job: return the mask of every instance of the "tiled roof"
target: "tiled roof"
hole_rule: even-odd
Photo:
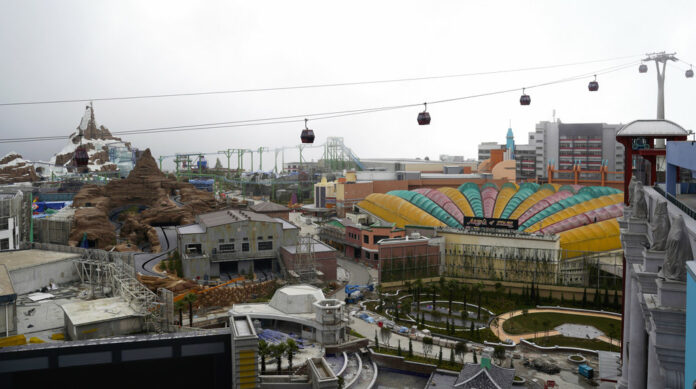
[[[266,201],[268,202],[261,202],[253,205],[249,207],[252,211],[259,212],[285,212],[291,209],[280,204]]]

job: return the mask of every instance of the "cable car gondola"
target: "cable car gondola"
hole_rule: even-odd
[[[75,149],[74,153],[73,158],[75,166],[79,168],[83,168],[87,166],[89,162],[89,156],[85,146],[81,145],[80,145]]]
[[[686,78],[693,78],[694,74],[693,70],[690,68],[691,69],[686,70],[685,74]]]
[[[530,105],[531,101],[531,97],[529,95],[525,94],[525,90],[523,87],[523,93],[520,98],[520,104],[525,106]]]
[[[431,121],[431,119],[430,115],[427,111],[427,103],[424,103],[424,111],[419,113],[417,117],[417,121],[419,125],[429,125]]]
[[[597,91],[599,87],[598,81],[597,83],[596,79],[596,76],[595,74],[595,79],[588,84],[588,88],[590,92]]]
[[[314,142],[315,136],[313,130],[307,128],[307,121],[309,120],[305,118],[305,129],[302,130],[301,135],[301,142],[304,144],[311,144]]]
[[[643,64],[642,63],[639,67],[639,72],[641,73],[645,73],[649,70],[648,69],[647,65]]]

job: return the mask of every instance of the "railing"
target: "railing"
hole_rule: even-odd
[[[692,209],[688,206],[669,193],[668,193],[656,184],[653,189],[690,217],[696,221],[696,211]]]

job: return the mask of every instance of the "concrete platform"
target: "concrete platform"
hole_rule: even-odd
[[[78,279],[77,271],[73,263],[73,259],[79,258],[80,254],[40,250],[24,250],[0,252],[0,265],[5,265],[10,273],[16,294],[24,294],[35,291],[51,283],[60,284],[70,282]]]
[[[66,335],[73,340],[91,339],[136,333],[142,331],[144,322],[143,317],[133,310],[125,300],[119,297],[114,297],[94,300],[73,302],[62,305],[65,316]]]

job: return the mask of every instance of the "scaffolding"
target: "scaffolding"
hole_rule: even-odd
[[[126,300],[133,310],[144,317],[146,330],[160,333],[171,330],[173,314],[173,295],[170,291],[158,290],[159,296],[148,289],[137,279],[135,269],[118,257],[111,257],[108,252],[101,250],[85,250],[82,256],[74,261],[81,283],[91,285],[90,298],[92,299],[99,295],[104,296],[108,294],[121,297]]]
[[[296,253],[291,272],[296,273],[291,275],[302,283],[310,283],[315,281],[317,275],[315,266],[314,241],[311,235],[299,235],[296,249]]]

